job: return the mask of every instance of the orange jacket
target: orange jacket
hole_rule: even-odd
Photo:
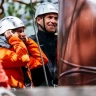
[[[27,42],[25,42],[27,48],[30,55],[30,60],[27,65],[29,65],[27,66],[31,69],[39,67],[43,66],[42,65],[42,60],[40,54],[39,48],[37,44],[38,43],[36,43],[31,39],[29,37]],[[48,59],[45,54],[44,54],[42,50],[41,49],[41,54],[43,58],[44,62],[44,64],[47,64],[48,63]]]
[[[13,47],[9,49],[5,48],[2,48],[1,46],[0,51],[0,55],[1,53],[0,58],[1,62],[6,73],[8,77],[9,81],[8,81],[10,86],[12,87],[19,88],[25,88],[24,84],[24,80],[23,75],[21,68],[22,66],[26,66],[30,61],[30,64],[33,64],[33,68],[32,66],[33,69],[35,64],[36,67],[36,63],[39,64],[36,62],[40,62],[40,66],[42,62],[41,63],[40,57],[39,55],[40,53],[37,48],[39,46],[35,44],[34,44],[33,40],[31,40],[31,44],[28,46],[28,50],[29,48],[30,50],[30,54],[31,54],[33,55],[29,57],[29,52],[28,54],[27,48],[23,42],[16,36],[12,36],[9,40],[9,42],[12,46]],[[47,61],[44,63],[48,62],[48,60],[44,54],[45,58],[44,61]],[[30,48],[32,48],[31,50]],[[38,61],[39,59],[40,61]]]

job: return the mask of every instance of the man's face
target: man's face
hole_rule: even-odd
[[[50,14],[46,14],[44,18],[44,23],[42,17],[38,22],[40,25],[44,27],[44,24],[46,29],[48,32],[55,32],[57,30],[58,16],[56,13],[48,13]]]

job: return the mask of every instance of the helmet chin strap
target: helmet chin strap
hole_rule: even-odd
[[[44,32],[48,32],[45,26],[45,24],[44,19],[45,15],[42,15],[43,23],[44,27],[40,24],[37,25],[41,27],[41,28]]]
[[[44,32],[48,32],[45,27],[41,26],[43,25],[38,24],[38,26],[40,26],[43,31],[44,29]]]

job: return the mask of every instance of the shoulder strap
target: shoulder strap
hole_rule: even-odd
[[[28,72],[28,68],[24,68],[26,67],[24,66],[21,67],[23,73],[25,86],[27,87],[31,87],[31,80],[28,75],[27,70]]]

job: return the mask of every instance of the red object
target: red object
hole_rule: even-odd
[[[9,89],[10,87],[8,83],[8,78],[6,74],[5,75],[5,71],[4,71],[2,66],[0,62],[0,87],[4,87]]]

